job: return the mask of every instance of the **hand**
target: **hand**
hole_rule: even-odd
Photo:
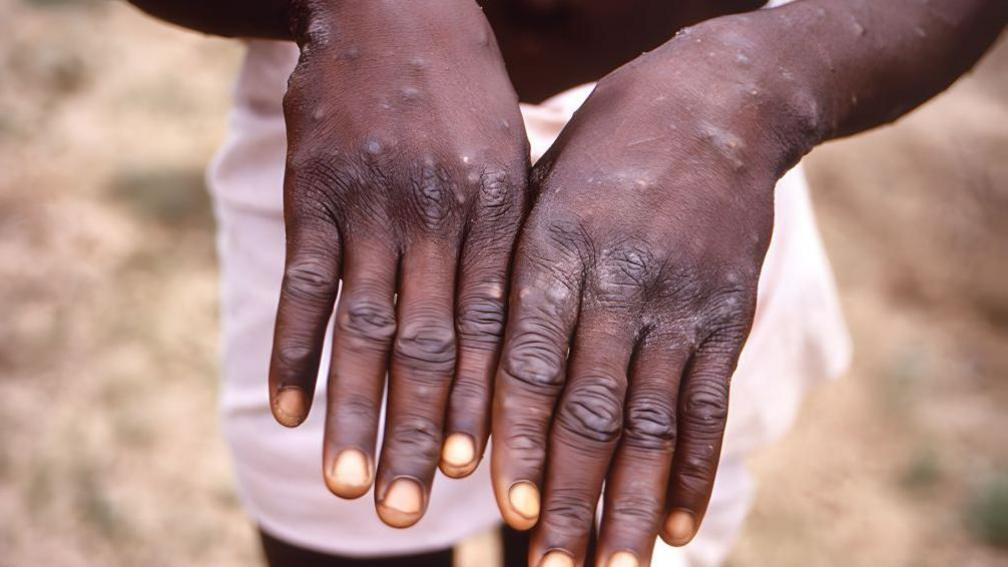
[[[490,29],[477,5],[469,0],[431,0],[406,4],[389,2],[311,3],[317,8],[302,23],[301,57],[284,102],[289,143],[283,201],[287,236],[286,264],[277,316],[269,379],[274,417],[285,426],[296,426],[306,418],[311,402],[322,345],[341,279],[342,288],[335,316],[323,459],[325,480],[334,494],[351,499],[366,494],[376,476],[376,504],[380,517],[395,528],[411,525],[422,517],[447,431],[442,467],[448,475],[464,476],[476,468],[488,435],[491,378],[498,352],[510,255],[527,196],[528,147],[518,106]],[[381,460],[375,475],[375,443],[387,369],[389,373],[386,429]]]
[[[657,533],[674,546],[691,540],[705,513],[717,467],[728,406],[729,381],[754,316],[758,276],[771,234],[774,182],[804,150],[782,125],[795,115],[764,84],[758,71],[723,73],[724,57],[735,58],[739,48],[688,33],[604,78],[532,173],[532,187],[539,193],[516,250],[509,317],[494,398],[492,470],[496,495],[505,520],[516,529],[535,527],[529,561],[536,566],[547,553],[561,565],[582,564],[603,481],[607,482],[597,561],[606,566],[614,556],[646,565]]]

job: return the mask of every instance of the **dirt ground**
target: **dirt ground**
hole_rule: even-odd
[[[217,296],[212,220],[201,171],[224,135],[230,85],[242,51],[236,43],[191,34],[150,21],[118,1],[0,0],[0,566],[249,565],[259,560],[255,540],[236,499],[216,416]],[[1008,196],[1008,42],[1002,42],[971,77],[895,126],[817,149],[808,161],[815,201],[856,346],[854,367],[843,379],[815,388],[792,433],[753,461],[761,485],[754,511],[730,564],[734,566],[1008,566],[1008,542]]]

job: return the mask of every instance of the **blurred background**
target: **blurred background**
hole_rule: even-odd
[[[121,2],[102,0],[0,0],[0,565],[253,565],[258,557],[256,538],[235,497],[216,415],[217,298],[212,216],[203,184],[203,169],[225,133],[230,87],[242,52],[239,43],[199,36],[148,19]],[[855,363],[847,377],[814,390],[793,432],[753,462],[760,484],[755,510],[730,564],[734,566],[797,566],[1008,565],[1008,175],[1008,42],[1003,41],[969,77],[895,126],[818,148],[808,160],[814,198],[855,342]]]

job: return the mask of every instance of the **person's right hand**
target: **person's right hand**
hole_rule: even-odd
[[[276,322],[269,381],[272,411],[279,423],[293,427],[305,420],[311,404],[323,343],[341,279],[343,283],[335,316],[323,455],[324,477],[332,492],[347,499],[365,495],[374,480],[377,513],[389,526],[406,527],[422,518],[438,462],[446,475],[463,477],[476,469],[489,433],[490,386],[502,329],[510,253],[525,205],[529,152],[521,115],[489,25],[473,0],[428,0],[407,3],[378,1],[313,3],[299,23],[301,54],[284,102],[288,141],[284,204],[287,240],[286,263]],[[375,467],[376,437],[387,370],[389,374],[386,427],[381,462]]]

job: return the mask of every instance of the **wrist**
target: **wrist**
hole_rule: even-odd
[[[821,102],[799,66],[781,56],[780,33],[773,20],[760,13],[726,16],[710,20],[686,29],[647,57],[655,59],[658,65],[664,67],[667,85],[684,85],[678,89],[691,99],[702,119],[729,130],[753,151],[750,157],[768,165],[778,177],[795,165],[800,158],[827,137],[829,130]]]

